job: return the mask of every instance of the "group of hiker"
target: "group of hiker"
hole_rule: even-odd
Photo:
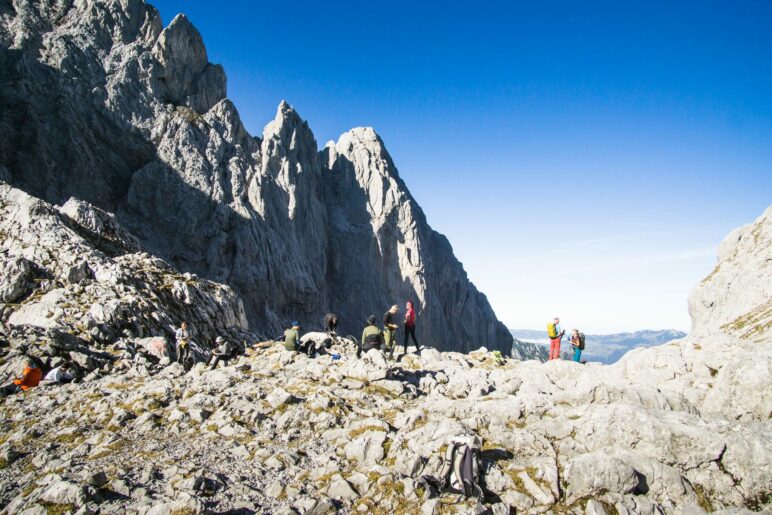
[[[382,350],[388,353],[389,359],[393,359],[397,341],[396,334],[400,326],[395,318],[400,309],[396,304],[383,314],[383,329],[377,325],[377,319],[375,315],[368,316],[361,338],[357,344],[357,358],[361,357],[362,353],[374,349]],[[324,344],[318,345],[310,338],[301,343],[300,338],[300,324],[294,320],[290,326],[279,339],[284,341],[286,350],[306,353],[312,356],[330,345],[337,335],[338,316],[333,313],[328,313],[324,318],[325,329],[329,337]],[[416,348],[416,354],[420,355],[421,349],[416,337],[415,329],[416,321],[416,312],[412,301],[407,301],[405,315],[402,324],[404,331],[403,349],[406,354],[410,337]]]
[[[42,384],[69,383],[75,379],[75,366],[71,363],[65,362],[53,368],[44,376],[41,364],[37,363],[34,359],[28,358],[24,369],[20,377],[5,386],[0,387],[0,396],[4,397],[28,390]]]
[[[547,324],[547,330],[550,343],[549,360],[560,359],[560,349],[562,340],[565,335],[565,331],[561,327],[559,318],[555,317],[552,322]],[[581,363],[581,354],[585,347],[585,335],[577,329],[573,329],[569,341],[573,350],[573,361]]]
[[[239,353],[240,349],[236,344],[226,340],[221,336],[217,336],[215,340],[215,347],[210,354],[205,364],[212,370],[216,369],[219,363],[222,362],[226,364]],[[191,356],[190,337],[190,332],[186,321],[182,321],[175,333],[177,362],[185,367],[190,361]]]

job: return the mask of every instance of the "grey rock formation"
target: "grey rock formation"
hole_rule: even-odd
[[[4,114],[0,121],[0,162],[3,177],[13,185],[52,204],[65,204],[67,216],[84,215],[74,203],[82,201],[111,215],[136,238],[137,246],[171,263],[177,269],[230,285],[241,295],[252,330],[272,336],[293,318],[310,328],[321,326],[321,317],[330,310],[340,315],[342,333],[358,334],[368,314],[380,315],[391,305],[413,299],[418,307],[418,337],[442,349],[469,350],[482,345],[509,353],[513,339],[497,319],[485,297],[471,284],[446,239],[432,230],[405,185],[379,137],[369,128],[354,129],[320,152],[308,124],[284,101],[260,138],[250,137],[240,122],[238,112],[226,97],[226,80],[222,67],[209,63],[202,38],[183,14],[163,29],[157,11],[140,0],[56,3],[22,2],[0,15],[0,108]],[[95,232],[97,226],[81,220],[79,226]]]
[[[703,281],[696,286],[689,299],[689,309],[692,320],[693,330],[703,335],[722,333],[738,337],[744,340],[759,342],[769,342],[772,338],[772,222],[772,206],[754,222],[732,231],[720,245],[716,267]],[[750,269],[756,273],[750,274]]]
[[[106,348],[115,358],[75,384],[40,387],[0,401],[0,425],[5,441],[0,449],[0,506],[10,513],[39,511],[54,504],[101,512],[167,513],[241,510],[278,513],[374,512],[439,513],[452,496],[427,501],[418,496],[416,481],[422,474],[438,474],[447,443],[457,435],[476,434],[483,439],[482,468],[489,495],[483,500],[492,513],[603,513],[648,514],[769,512],[772,469],[772,428],[769,423],[772,345],[721,332],[711,335],[697,324],[691,336],[656,347],[633,350],[615,365],[579,364],[571,361],[499,360],[484,348],[465,354],[427,349],[419,356],[411,353],[398,362],[388,362],[376,348],[356,359],[353,342],[339,337],[328,353],[311,360],[306,354],[285,351],[281,343],[262,345],[215,371],[199,363],[186,373],[180,364],[152,363],[141,353],[121,349],[123,340]],[[135,260],[144,268],[162,265],[138,253],[112,258],[84,250],[85,240],[49,206],[5,185],[0,198],[7,207],[9,195],[28,209],[3,212],[2,220],[31,220],[44,231],[24,256],[39,263],[38,255],[50,251],[49,238],[95,270],[97,283],[107,262]],[[51,289],[58,300],[49,302],[55,323],[69,328],[70,304],[77,304],[93,284],[88,280]],[[733,280],[744,282],[765,277],[764,264],[743,254],[756,254],[758,246],[738,250]],[[228,288],[199,280],[185,294],[202,296]],[[63,332],[45,346],[83,349]],[[720,298],[731,305],[743,302],[741,291]],[[455,504],[456,512],[473,512],[473,500]],[[180,306],[169,300],[154,308],[174,313]],[[1,357],[15,367],[21,367],[14,350]],[[54,277],[64,267],[55,259],[46,265]],[[132,283],[117,283],[124,295],[133,295]],[[138,346],[151,346],[151,340],[126,339]],[[164,290],[148,276],[148,291]],[[762,218],[762,235],[772,222]],[[704,310],[727,310],[718,303]],[[699,320],[710,320],[705,313],[695,313]],[[40,302],[23,300],[22,307]],[[16,242],[8,250],[25,248]]]
[[[82,202],[68,202],[60,211],[50,205],[6,184],[0,183],[0,267],[7,271],[0,282],[2,292],[18,302],[3,304],[1,315],[6,326],[0,330],[10,340],[11,347],[21,351],[34,345],[40,356],[50,359],[67,358],[79,363],[87,370],[94,370],[114,361],[114,356],[99,349],[112,343],[132,355],[138,348],[145,349],[142,337],[157,336],[162,341],[172,338],[174,330],[184,319],[194,328],[195,348],[201,347],[203,354],[218,334],[238,340],[252,337],[245,333],[248,325],[242,301],[229,287],[175,271],[165,262],[135,249],[133,239],[121,239],[128,234],[110,215]],[[0,380],[5,381],[9,375],[19,373],[18,362],[15,370],[0,371]]]

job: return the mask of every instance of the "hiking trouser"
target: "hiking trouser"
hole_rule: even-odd
[[[212,354],[206,364],[211,367],[209,368],[212,370],[216,369],[220,361],[223,361],[227,365],[229,361],[229,358],[218,354]]]
[[[384,350],[389,353],[390,356],[394,356],[393,355],[395,344],[395,330],[393,329],[386,328],[383,333],[384,337]]]
[[[11,383],[7,385],[6,385],[1,388],[0,389],[0,396],[6,396],[14,394],[20,392],[21,390],[20,386],[15,384],[16,383]]]
[[[550,340],[550,350],[549,359],[551,360],[555,359],[559,359],[560,355],[561,338],[554,338]]]
[[[416,347],[416,351],[419,352],[420,348],[416,338],[415,331],[415,326],[405,325],[404,330],[405,328],[404,339],[404,348],[407,353],[407,346],[409,341],[409,337],[412,336],[412,339]]]
[[[187,360],[190,356],[190,344],[183,346],[178,346],[177,351],[177,362],[184,365]]]
[[[578,362],[580,362],[582,351],[579,347],[574,347],[573,351],[574,349],[573,361]]]

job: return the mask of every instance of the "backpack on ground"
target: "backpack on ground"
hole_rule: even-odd
[[[584,350],[585,346],[585,334],[583,333],[579,333],[579,348],[580,350]]]
[[[552,339],[557,338],[557,328],[555,323],[551,322],[547,324],[547,330],[549,338]]]
[[[485,509],[482,503],[484,495],[480,485],[481,473],[481,455],[482,443],[480,437],[476,435],[464,435],[455,437],[451,440],[445,453],[442,469],[439,476],[423,475],[418,480],[418,485],[425,489],[427,498],[436,497],[447,491],[459,493],[466,497],[475,497],[477,501],[476,513],[483,513]]]

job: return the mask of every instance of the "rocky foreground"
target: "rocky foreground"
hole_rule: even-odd
[[[508,361],[500,366],[484,350],[466,355],[425,350],[420,357],[410,354],[396,364],[386,362],[379,351],[371,351],[358,361],[347,346],[333,348],[345,355],[337,361],[326,355],[313,360],[275,345],[211,372],[200,364],[186,374],[179,364],[154,364],[142,355],[124,355],[128,370],[81,384],[41,387],[9,399],[0,407],[3,439],[0,500],[9,512],[82,509],[113,513],[185,513],[241,509],[249,512],[292,513],[362,512],[369,513],[464,513],[468,505],[451,505],[455,495],[424,502],[413,481],[421,474],[439,472],[442,450],[452,436],[472,431],[484,438],[484,479],[492,512],[665,513],[768,508],[772,463],[769,395],[758,386],[769,384],[770,351],[747,344],[729,354],[721,351],[738,342],[718,339],[676,341],[665,347],[634,352],[615,366]]]
[[[247,513],[467,513],[473,505],[451,495],[426,500],[414,481],[422,474],[439,472],[442,451],[453,436],[473,432],[483,439],[485,502],[491,513],[680,513],[770,511],[772,484],[772,398],[769,394],[772,354],[769,301],[772,223],[772,210],[723,242],[718,268],[696,288],[690,303],[696,326],[689,337],[660,346],[632,351],[615,365],[506,360],[502,363],[484,349],[467,354],[430,350],[389,363],[378,350],[357,359],[350,340],[334,346],[340,360],[286,352],[279,343],[258,349],[212,372],[199,363],[190,371],[146,351],[129,326],[116,343],[90,342],[105,360],[77,384],[39,387],[0,403],[0,501],[8,513],[61,513],[69,511],[112,513],[189,513],[241,511]],[[5,378],[25,352],[62,360],[68,336],[84,343],[89,336],[69,336],[74,312],[49,310],[53,325],[40,337],[45,345],[35,345],[33,325],[6,325]],[[178,293],[185,282],[151,257],[116,257],[118,263],[147,263],[142,282],[133,288],[167,284],[175,300],[154,299],[161,314],[194,309],[200,290],[229,299],[222,287],[188,279],[189,297]],[[119,290],[132,299],[132,283],[120,274],[103,276],[95,264],[92,275],[80,279],[68,268],[50,282],[74,296],[99,288]],[[727,284],[754,284],[739,297]],[[19,315],[31,299],[11,308],[10,321]],[[212,302],[212,306],[239,306],[236,301]],[[99,314],[93,305],[78,320]],[[132,310],[116,310],[116,321]],[[31,201],[39,212],[47,205]]]

